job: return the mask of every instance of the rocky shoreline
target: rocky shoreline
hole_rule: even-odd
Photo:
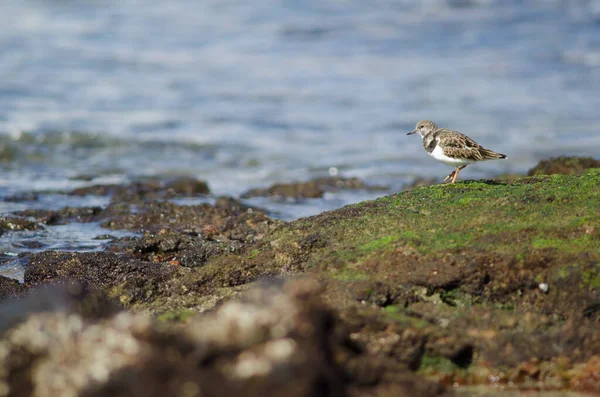
[[[209,194],[208,186],[195,180],[138,183],[130,186],[95,186],[70,193],[76,195],[97,194],[112,197],[107,208],[67,208],[57,211],[29,210],[0,217],[0,230],[26,230],[69,222],[99,222],[107,229],[141,232],[138,238],[113,239],[103,251],[79,253],[48,251],[20,255],[27,266],[23,284],[0,275],[0,396],[166,396],[451,396],[464,385],[490,385],[511,390],[568,390],[600,394],[600,162],[592,159],[561,158],[541,163],[525,177],[463,182],[453,185],[425,186],[290,222],[273,219],[262,209],[249,207],[232,198],[217,198],[215,204],[177,205],[164,199]],[[336,178],[250,191],[246,196],[319,197],[329,189],[369,188],[359,180]]]

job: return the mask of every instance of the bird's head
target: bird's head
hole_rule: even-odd
[[[415,129],[407,134],[407,135],[418,134],[422,137],[437,129],[437,125],[434,123],[430,121],[424,120],[420,120],[416,125]]]

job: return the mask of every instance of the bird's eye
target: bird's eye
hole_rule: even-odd
[[[425,127],[422,125],[418,128],[423,129]]]

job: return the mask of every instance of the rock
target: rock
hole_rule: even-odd
[[[0,216],[0,235],[1,235],[8,231],[36,230],[40,228],[39,224],[23,217],[11,215],[5,216]]]
[[[517,382],[515,387],[561,388],[596,391],[600,334],[597,330],[600,313],[598,272],[600,235],[599,170],[578,174],[489,181],[461,181],[457,184],[423,187],[286,223],[277,221],[232,199],[219,199],[215,205],[182,206],[158,201],[112,203],[104,213],[109,226],[146,230],[144,237],[121,239],[120,254],[44,252],[20,257],[29,264],[23,289],[51,284],[70,285],[70,279],[118,302],[130,313],[79,316],[78,304],[54,311],[51,298],[37,297],[38,309],[30,314],[11,317],[1,310],[7,303],[15,314],[23,311],[7,298],[0,307],[0,321],[12,318],[5,334],[11,338],[31,320],[30,330],[0,349],[0,386],[7,382],[23,394],[51,372],[63,383],[43,384],[45,388],[71,387],[74,395],[188,395],[219,396],[225,393],[304,395],[333,395],[339,388],[349,396],[439,396],[448,393],[443,385]],[[30,355],[29,344],[34,330],[47,329],[59,348]],[[139,320],[137,312],[159,314],[160,324]],[[97,342],[98,359],[83,346],[89,339]],[[89,371],[88,363],[97,359],[104,371]],[[115,355],[114,363],[105,363],[104,354]],[[67,339],[54,331],[59,328],[67,329]],[[135,349],[118,348],[120,339]],[[421,374],[436,379],[439,383],[426,382]],[[281,387],[282,379],[298,389]],[[329,389],[310,389],[316,382]],[[307,273],[319,282],[301,279]],[[52,359],[46,357],[59,354],[64,360]]]
[[[226,196],[221,196],[216,199],[215,207],[219,209],[228,210],[238,214],[244,212],[259,212],[266,213],[267,211],[261,208],[247,205],[236,199],[232,197]]]
[[[124,208],[120,205],[110,205],[104,214],[109,220],[105,221],[102,226],[113,229],[125,229],[137,231],[144,230],[156,232],[161,229],[168,228],[176,231],[194,233],[210,238],[221,238],[243,242],[254,242],[259,240],[268,232],[285,223],[271,218],[262,212],[256,211],[246,211],[240,212],[240,208],[227,208],[213,206],[209,204],[204,204],[188,206],[181,206],[168,202],[149,201],[136,206],[136,212],[132,213],[128,207]]]
[[[570,386],[577,390],[582,392],[599,393],[600,391],[600,380],[598,376],[600,372],[600,355],[594,355],[588,362],[579,364],[569,371],[571,377]]]
[[[70,177],[69,176],[69,180],[76,181],[82,181],[89,182],[95,179],[101,175],[91,174],[78,174]]]
[[[25,285],[34,286],[62,283],[69,281],[77,281],[85,286],[110,292],[124,304],[131,305],[141,302],[151,302],[158,296],[169,294],[168,282],[177,270],[176,267],[148,262],[111,253],[101,252],[81,252],[83,253],[46,251],[40,253],[27,255],[28,263],[24,276]]]
[[[319,301],[314,284],[297,281],[277,286],[270,286],[250,292],[243,300],[227,303],[216,310],[192,321],[183,327],[166,329],[157,326],[146,316],[122,312],[114,314],[107,310],[100,315],[82,315],[81,310],[88,296],[76,296],[66,300],[67,293],[59,289],[56,294],[62,297],[53,308],[38,308],[5,331],[0,342],[0,383],[14,395],[57,396],[192,396],[283,396],[288,397],[347,396],[344,374],[332,359],[332,346],[329,331],[332,324],[332,315]],[[3,304],[0,313],[11,309]],[[34,295],[30,299],[41,300]]]
[[[207,182],[195,179],[196,178],[187,178],[183,177],[166,183],[165,187],[168,192],[179,196],[192,197],[200,195],[206,195],[210,194],[210,190],[208,186]]]
[[[29,219],[34,219],[37,223],[41,223],[47,225],[57,225],[66,224],[73,221],[80,222],[92,222],[98,220],[103,210],[99,207],[66,207],[57,211],[38,209],[34,209],[14,212],[15,215]]]
[[[136,252],[138,257],[155,262],[167,262],[187,267],[195,267],[204,265],[211,257],[227,252],[236,252],[242,247],[241,243],[234,241],[226,243],[207,239],[201,236],[192,236],[167,229],[164,229],[155,234],[151,233],[146,233],[143,238],[134,241],[130,246],[133,251]]]
[[[360,179],[356,178],[328,177],[321,177],[305,182],[301,182],[285,184],[275,184],[266,189],[251,189],[242,195],[243,198],[274,196],[298,199],[309,198],[321,198],[325,192],[332,191],[336,191],[342,189],[383,189],[379,187],[366,186]]]
[[[25,287],[17,280],[0,275],[0,301],[6,298],[12,297],[16,297],[20,295],[25,291]]]
[[[139,181],[126,185],[111,184],[105,185],[96,185],[79,188],[73,190],[68,194],[79,196],[89,195],[108,196],[112,196],[112,201],[130,202],[171,198],[180,197],[189,197],[204,196],[210,194],[210,190],[206,182],[194,178],[182,177],[165,182],[157,180],[147,180]]]
[[[126,190],[127,187],[117,184],[96,184],[98,185],[87,186],[79,188],[74,189],[69,192],[64,192],[70,194],[68,195],[79,196],[93,195],[98,196],[109,196]]]
[[[562,156],[540,161],[535,167],[529,170],[527,175],[531,176],[538,175],[567,174],[579,174],[588,169],[595,168],[600,168],[600,160],[597,160],[590,157],[566,157]]]
[[[600,335],[597,331],[599,280],[598,274],[600,231],[596,224],[600,214],[598,191],[600,172],[593,170],[579,175],[559,175],[552,177],[523,178],[512,181],[466,181],[453,186],[439,185],[414,190],[350,206],[292,222],[268,234],[248,256],[253,269],[266,269],[275,263],[290,273],[311,271],[327,281],[326,301],[338,309],[354,340],[376,357],[405,365],[447,383],[488,382],[487,377],[503,373],[498,382],[524,378],[518,375],[520,364],[536,357],[543,369],[560,353],[574,363],[587,363],[600,348]],[[357,377],[367,383],[379,377],[359,368]],[[561,374],[553,372],[545,386],[551,387]],[[540,290],[540,284],[549,284],[549,288]]]
[[[17,202],[34,201],[38,201],[40,195],[36,192],[23,192],[21,193],[13,194],[8,196],[3,199],[6,202]]]

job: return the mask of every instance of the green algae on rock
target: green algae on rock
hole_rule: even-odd
[[[600,336],[596,329],[600,317],[600,291],[598,284],[600,253],[600,170],[591,170],[580,176],[540,176],[512,181],[482,181],[427,187],[347,207],[291,223],[277,230],[259,243],[259,253],[246,261],[254,265],[256,275],[285,270],[293,272],[314,272],[345,287],[330,288],[330,302],[344,312],[356,292],[352,285],[372,282],[371,291],[354,296],[356,302],[372,302],[383,306],[398,305],[430,323],[402,320],[398,335],[408,328],[425,336],[424,357],[442,357],[422,362],[423,373],[438,375],[440,380],[474,383],[487,382],[487,375],[500,376],[502,382],[517,381],[519,364],[535,358],[544,363],[563,356],[574,363],[587,363],[600,353]],[[440,346],[455,351],[471,351],[470,365],[459,370],[442,372],[428,369],[428,363],[455,359],[452,354],[439,352]],[[316,234],[323,243],[315,247],[301,244],[308,237]],[[542,387],[558,387],[554,380],[538,377]],[[369,297],[378,295],[377,290],[386,291],[386,298],[373,301]],[[427,296],[446,296],[438,302],[429,302]],[[389,312],[393,322],[399,320],[399,311]],[[570,387],[569,381],[559,377],[561,387]],[[365,327],[361,332],[372,336],[372,331]],[[426,288],[426,297],[415,287]],[[465,337],[473,349],[466,349]]]

